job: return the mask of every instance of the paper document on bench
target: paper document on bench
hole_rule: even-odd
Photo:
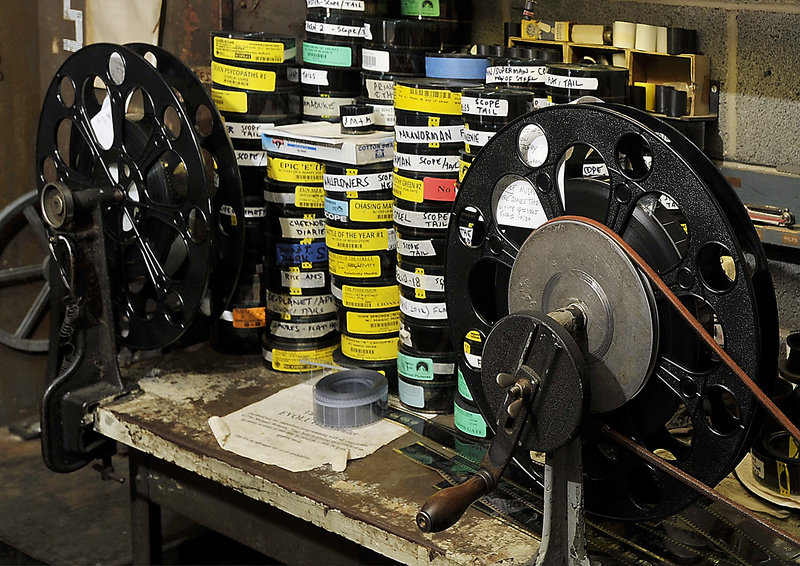
[[[334,471],[343,471],[348,460],[358,459],[368,455],[406,432],[404,428],[396,424],[383,420],[359,428],[339,429],[323,427],[314,423],[312,393],[313,383],[306,382],[283,390],[269,397],[223,417],[212,416],[208,422],[221,448],[266,464],[275,465],[293,472],[310,470],[329,463]]]

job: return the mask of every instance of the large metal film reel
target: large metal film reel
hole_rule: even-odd
[[[40,193],[51,183],[63,183],[71,192],[89,188],[103,188],[121,191],[122,201],[105,206],[103,216],[117,343],[136,349],[160,348],[184,334],[202,310],[210,315],[209,283],[215,262],[213,198],[216,192],[215,165],[222,159],[203,147],[206,138],[195,107],[186,105],[186,97],[166,80],[153,65],[132,50],[107,43],[89,46],[69,58],[57,72],[45,95],[37,140],[37,180]]]
[[[487,336],[492,326],[513,308],[556,309],[565,298],[605,305],[606,313],[628,321],[639,312],[621,313],[614,305],[626,303],[624,295],[613,300],[615,276],[591,265],[610,251],[576,233],[548,241],[557,258],[524,254],[527,265],[515,267],[516,272],[536,272],[531,288],[509,288],[512,267],[528,235],[547,221],[564,215],[587,216],[610,227],[635,249],[762,389],[769,391],[776,375],[778,339],[775,297],[763,249],[742,204],[715,166],[691,143],[665,123],[630,107],[596,104],[558,105],[528,114],[498,133],[475,160],[461,185],[448,234],[446,272],[447,303],[453,341],[460,344],[471,330]],[[625,325],[609,326],[612,338],[619,332],[638,364],[620,365],[614,349],[585,350],[590,393],[582,431],[586,505],[589,512],[618,519],[647,520],[674,514],[697,497],[695,492],[605,439],[598,431],[602,423],[633,439],[706,484],[714,486],[731,471],[749,445],[761,410],[752,394],[694,335],[685,322],[642,279],[627,277],[628,285],[635,290],[646,339],[640,339]],[[592,375],[591,366],[614,367],[616,372],[638,371],[622,399],[612,403]],[[491,427],[495,421],[492,406],[481,386],[480,367],[460,362],[468,386]],[[560,290],[555,284],[560,256],[565,257],[568,272],[582,273],[580,280]],[[540,468],[520,449],[516,461],[538,480]],[[549,305],[546,296],[557,298]]]

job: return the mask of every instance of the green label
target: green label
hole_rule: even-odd
[[[463,432],[472,436],[485,438],[487,433],[485,421],[481,415],[464,409],[457,404],[454,404],[454,423],[456,427]]]
[[[345,46],[327,45],[305,42],[303,42],[303,59],[305,63],[327,66],[342,67],[350,67],[352,63],[352,51],[351,47]]]
[[[440,15],[440,7],[439,0],[402,0],[401,5],[401,15],[406,16],[439,17]]]
[[[408,355],[398,351],[397,360],[397,366],[399,374],[407,378],[417,380],[431,381],[434,379],[433,362],[432,358],[421,358]]]
[[[473,402],[473,398],[470,392],[460,368],[459,367],[458,372],[457,384],[458,392],[463,398]]]

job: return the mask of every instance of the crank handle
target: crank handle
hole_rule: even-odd
[[[476,474],[461,484],[443,489],[429,497],[416,517],[416,523],[419,529],[424,532],[438,532],[446,529],[455,524],[472,504],[481,497],[492,491],[494,484],[486,471],[481,469]]]

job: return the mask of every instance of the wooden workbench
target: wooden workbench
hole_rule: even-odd
[[[349,462],[345,472],[334,472],[327,466],[308,472],[294,473],[232,454],[219,447],[207,423],[209,416],[223,416],[311,376],[282,374],[265,369],[258,357],[221,356],[205,346],[189,352],[178,352],[131,366],[126,373],[140,379],[141,393],[105,406],[95,412],[95,430],[134,449],[132,466],[134,564],[158,559],[158,505],[166,505],[209,527],[287,563],[371,563],[390,560],[360,550],[366,548],[390,559],[409,564],[520,564],[529,561],[539,547],[536,539],[471,509],[454,529],[433,535],[420,533],[415,526],[415,514],[442,477],[394,451],[422,439],[410,432],[364,459]]]

